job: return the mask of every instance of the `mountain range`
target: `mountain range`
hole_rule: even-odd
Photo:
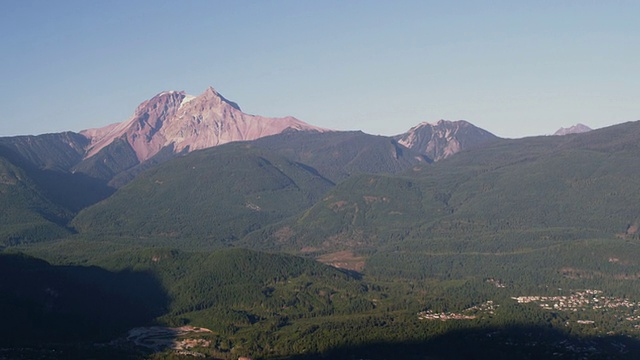
[[[0,282],[0,314],[10,335],[1,338],[0,358],[71,358],[69,349],[80,352],[75,358],[148,358],[149,354],[129,342],[142,326],[161,325],[178,340],[197,344],[188,350],[210,358],[233,359],[246,355],[264,358],[395,358],[411,349],[408,359],[453,357],[437,349],[450,349],[460,333],[473,343],[473,354],[463,351],[452,358],[484,358],[584,358],[637,358],[640,348],[638,326],[640,259],[640,122],[630,122],[582,133],[575,127],[556,135],[504,140],[463,120],[420,124],[397,136],[376,136],[357,131],[338,131],[311,126],[291,117],[276,119],[244,114],[237,105],[210,88],[197,97],[174,91],[164,92],[139,105],[129,120],[98,129],[51,134],[0,138],[0,269],[10,281]],[[211,329],[196,339],[184,339],[182,332],[186,325]],[[563,299],[554,307],[546,308],[514,299]],[[571,312],[559,308],[584,295],[594,296]],[[190,356],[195,353],[175,353],[176,342],[158,357]]]
[[[68,132],[64,133],[0,138],[0,145],[39,168],[83,173],[108,182],[119,176],[111,185],[120,186],[142,170],[176,155],[238,141],[248,141],[285,132],[333,132],[330,130],[310,125],[292,117],[270,118],[243,113],[235,102],[229,101],[211,87],[197,97],[178,91],[165,91],[140,104],[129,120],[99,128],[83,130],[79,133]],[[423,123],[404,134],[391,137],[401,145],[415,150],[433,160],[438,160],[459,151],[496,137],[463,121],[451,122],[442,120],[436,124]]]
[[[5,222],[3,241],[14,242],[30,233],[34,229],[57,229],[50,234],[74,232],[68,226],[71,219],[80,210],[107,197],[141,173],[177,156],[234,142],[264,140],[251,145],[284,155],[290,160],[309,167],[307,171],[320,171],[317,175],[334,184],[353,173],[362,172],[398,172],[419,163],[438,160],[459,151],[496,138],[466,122],[441,121],[433,125],[424,123],[404,134],[393,137],[372,136],[359,132],[338,132],[310,125],[292,117],[270,118],[243,113],[235,102],[230,101],[210,87],[197,97],[176,91],[165,91],[140,104],[130,119],[100,128],[84,130],[79,133],[68,132],[33,136],[0,137],[0,158],[5,164],[2,172],[3,186],[8,187],[0,198],[7,206],[24,209],[26,215]],[[23,191],[25,200],[16,200],[15,195]]]

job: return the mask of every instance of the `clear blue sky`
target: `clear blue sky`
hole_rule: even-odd
[[[343,130],[359,129],[371,134],[396,135],[423,121],[465,119],[504,138],[544,134],[580,122],[596,128],[640,118],[640,1],[577,0],[573,1],[380,1],[370,0],[212,1],[115,0],[103,1],[4,0],[0,13],[0,136],[83,130],[129,119],[138,104],[164,90],[184,90],[196,96],[210,86],[240,105],[245,112],[267,116],[293,116],[314,125]]]

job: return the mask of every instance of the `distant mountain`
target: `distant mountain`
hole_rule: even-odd
[[[585,133],[586,132],[592,131],[592,129],[584,124],[578,123],[578,124],[565,128],[563,127],[556,131],[553,135],[558,136],[566,135],[571,134]]]
[[[455,121],[440,120],[435,124],[424,122],[410,129],[408,132],[394,136],[398,143],[427,156],[435,161],[441,160],[450,156],[460,151],[474,147],[484,143],[498,139],[498,137],[463,120]]]
[[[92,141],[87,150],[86,158],[91,158],[118,140],[128,144],[140,163],[152,158],[164,148],[171,147],[173,152],[192,151],[211,147],[234,141],[251,140],[289,130],[327,131],[305,123],[292,117],[278,118],[271,118],[246,114],[242,112],[237,104],[228,100],[210,86],[205,92],[198,96],[188,95],[183,92],[171,91],[161,93],[139,105],[131,119],[124,122],[96,129],[85,130],[80,133]]]

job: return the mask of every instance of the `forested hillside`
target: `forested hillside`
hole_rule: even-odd
[[[268,227],[249,235],[242,244],[246,246],[293,251],[329,252],[348,249],[373,250],[383,245],[411,242],[432,249],[488,251],[511,250],[522,247],[535,248],[567,240],[604,237],[635,237],[639,223],[640,209],[636,201],[640,196],[640,150],[635,142],[638,123],[631,123],[578,136],[558,137],[543,137],[499,141],[427,166],[412,168],[400,176],[378,175],[358,175],[341,182],[312,207],[294,218]],[[610,139],[614,133],[624,134],[614,142]]]
[[[17,244],[23,242],[30,242],[50,240],[66,236],[71,233],[64,226],[72,217],[72,213],[51,201],[22,168],[16,166],[5,158],[0,156],[0,202],[3,209],[0,213],[0,220],[2,224],[0,228],[0,244],[5,246]]]
[[[165,236],[179,240],[197,237],[203,245],[231,242],[264,225],[294,214],[312,204],[334,184],[310,170],[276,154],[244,144],[233,144],[229,146],[200,151],[155,167],[137,177],[133,182],[120,189],[110,198],[81,212],[74,220],[72,224],[79,232],[104,235]]]

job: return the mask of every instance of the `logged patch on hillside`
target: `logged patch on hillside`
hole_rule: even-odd
[[[326,254],[317,257],[317,260],[325,264],[344,269],[356,271],[361,271],[364,267],[366,258],[361,256],[356,256],[352,251],[347,250]]]

